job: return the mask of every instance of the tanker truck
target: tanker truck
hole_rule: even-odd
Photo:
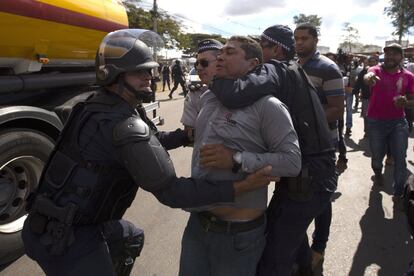
[[[2,0],[0,6],[0,245],[0,265],[10,262],[23,254],[23,247],[20,234],[26,216],[25,209],[25,200],[30,193],[36,189],[41,172],[68,115],[68,111],[76,101],[96,89],[94,66],[96,51],[102,38],[110,31],[128,28],[128,22],[125,8],[120,0]],[[158,103],[154,102],[146,105],[147,111],[158,108]],[[159,117],[153,117],[155,123],[159,122]]]

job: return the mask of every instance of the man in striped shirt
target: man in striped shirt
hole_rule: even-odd
[[[312,25],[308,23],[304,23],[297,26],[294,32],[294,36],[296,44],[296,52],[299,58],[298,62],[303,68],[316,88],[318,93],[319,98],[324,108],[334,141],[338,142],[338,132],[337,121],[343,118],[344,108],[344,86],[341,72],[336,64],[328,58],[322,55],[317,51],[318,35],[317,29]],[[332,217],[332,207],[330,203],[324,212],[315,219],[315,229],[312,247],[312,266],[315,267],[318,262],[322,260],[328,239],[330,225]],[[304,243],[303,248],[300,249],[298,262],[302,266],[306,266],[309,262],[309,245]],[[308,267],[301,267],[306,270]]]

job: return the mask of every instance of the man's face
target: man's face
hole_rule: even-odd
[[[271,43],[265,39],[261,39],[260,44],[263,54],[263,60],[264,62],[268,62],[271,59],[278,59],[277,55],[276,57],[277,46]]]
[[[368,61],[367,65],[370,67],[374,66],[378,64],[378,61],[374,58],[370,58],[372,59],[368,59]]]
[[[296,42],[296,44],[295,48],[296,52],[299,57],[308,57],[312,55],[316,51],[316,47],[318,42],[317,38],[312,36],[307,29],[303,30],[298,29],[294,33],[294,38]]]
[[[213,78],[215,74],[216,76],[216,68],[217,62],[216,51],[209,50],[201,53],[197,55],[196,68],[201,81],[204,84],[208,84]]]
[[[401,64],[403,58],[401,53],[396,49],[391,48],[387,48],[389,49],[384,50],[384,67],[388,69],[393,69],[397,67]]]
[[[237,41],[228,41],[220,51],[220,53],[217,58],[217,76],[221,78],[236,79],[244,75],[258,64],[258,60],[255,58],[251,58],[246,60],[244,50],[240,47],[241,43]]]
[[[129,72],[125,74],[125,81],[134,88],[138,91],[151,92],[150,86],[151,76],[150,70],[139,70],[141,71],[133,72]]]

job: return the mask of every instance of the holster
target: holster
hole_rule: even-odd
[[[64,207],[59,207],[49,198],[43,195],[38,195],[32,205],[31,212],[29,216],[29,227],[33,234],[41,235],[41,243],[47,247],[50,254],[58,256],[64,254],[69,246],[74,242],[73,226],[72,226],[78,206],[70,202]]]
[[[308,201],[313,197],[314,191],[312,185],[312,178],[309,174],[308,167],[307,169],[306,167],[301,170],[300,174],[296,177],[291,177],[287,178],[288,194],[288,195],[291,200],[303,202]]]

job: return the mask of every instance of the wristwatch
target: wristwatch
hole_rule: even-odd
[[[240,169],[242,165],[242,153],[240,152],[235,152],[232,157],[233,159],[233,164],[232,171],[233,173],[237,173]]]

